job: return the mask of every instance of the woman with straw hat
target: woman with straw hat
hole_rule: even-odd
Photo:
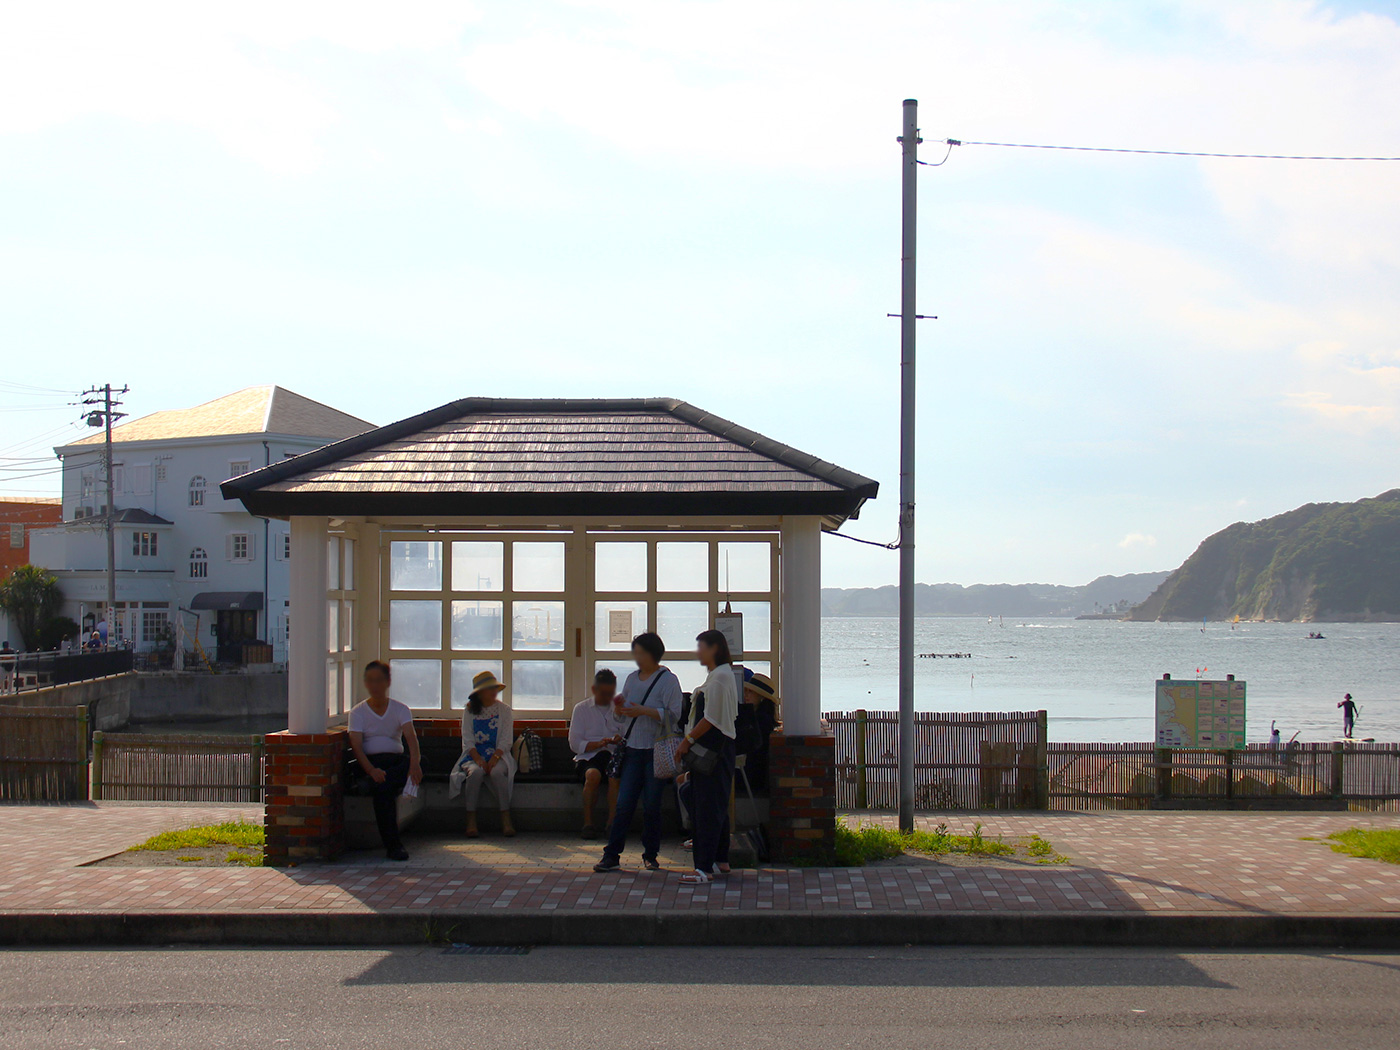
[[[488,780],[499,807],[502,832],[507,838],[515,835],[510,808],[516,765],[512,752],[513,736],[513,711],[499,697],[506,687],[491,671],[482,671],[474,676],[468,702],[462,713],[463,750],[451,776],[450,797],[462,792],[467,813],[466,838],[479,837],[477,815],[481,786]]]

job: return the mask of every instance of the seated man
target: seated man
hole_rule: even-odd
[[[592,696],[575,705],[570,719],[569,742],[574,755],[575,766],[583,786],[583,839],[596,839],[600,835],[593,818],[599,786],[606,780],[609,812],[606,827],[610,827],[614,816],[618,794],[619,780],[607,778],[614,747],[621,742],[620,721],[614,706],[617,682],[614,672],[605,668],[597,671],[591,690]]]

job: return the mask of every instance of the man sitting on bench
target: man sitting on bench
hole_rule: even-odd
[[[569,740],[578,776],[583,786],[583,839],[599,838],[599,832],[593,818],[599,785],[607,780],[608,821],[605,827],[611,827],[615,813],[620,781],[607,777],[615,747],[621,742],[621,725],[614,706],[617,681],[613,671],[604,668],[597,671],[591,690],[592,696],[574,705],[570,721]]]

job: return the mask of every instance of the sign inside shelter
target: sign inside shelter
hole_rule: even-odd
[[[716,614],[715,621],[715,629],[721,632],[725,637],[729,647],[732,659],[740,659],[743,655],[743,613],[725,612]]]
[[[629,609],[609,610],[609,643],[629,643],[633,637],[633,611]]]

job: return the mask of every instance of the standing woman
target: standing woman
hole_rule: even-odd
[[[349,740],[360,770],[369,778],[375,819],[388,859],[400,861],[409,859],[398,834],[397,799],[410,779],[416,786],[422,779],[419,745],[408,706],[387,696],[391,681],[390,666],[383,661],[375,660],[366,664],[364,682],[368,697],[353,707],[349,715]]]
[[[502,832],[508,838],[516,834],[510,809],[516,763],[512,753],[513,737],[513,711],[499,698],[505,687],[490,671],[482,671],[473,678],[473,688],[462,716],[462,736],[464,749],[451,776],[450,798],[462,792],[467,813],[466,838],[479,837],[477,814],[481,787],[488,778],[499,807]]]
[[[700,689],[693,693],[689,728],[677,752],[687,757],[694,829],[693,844],[694,872],[683,877],[684,884],[704,884],[712,881],[715,874],[728,872],[729,842],[729,803],[735,764],[735,721],[740,698],[726,638],[717,630],[706,630],[697,636],[697,657],[710,673]]]

